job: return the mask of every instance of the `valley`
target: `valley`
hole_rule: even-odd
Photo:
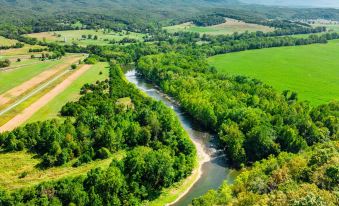
[[[280,2],[227,0],[168,0],[115,1],[111,0],[56,1],[26,0],[8,1],[0,0],[0,205],[22,205],[89,206],[104,205],[127,206],[224,206],[288,205],[295,206],[338,205],[339,101],[338,49],[339,45],[339,10],[330,2],[319,3],[311,1]]]

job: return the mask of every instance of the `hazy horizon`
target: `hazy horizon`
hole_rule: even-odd
[[[252,4],[256,4],[271,5],[278,6],[297,7],[318,7],[335,8],[339,8],[339,1],[327,0],[239,0],[240,2]]]

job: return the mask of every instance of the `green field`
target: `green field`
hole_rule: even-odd
[[[4,37],[0,36],[0,46],[9,46],[14,45],[19,41],[16,40],[8,39]]]
[[[319,23],[312,24],[313,27],[322,26],[326,27],[328,31],[337,32],[339,32],[339,26],[338,22],[337,24],[331,23],[333,24],[327,23],[329,24],[320,23]]]
[[[237,32],[241,33],[247,31],[251,32],[260,31],[268,32],[273,30],[272,28],[260,25],[255,24],[251,24],[236,20],[232,19],[226,19],[226,22],[222,24],[212,26],[204,27],[197,26],[190,22],[185,23],[177,25],[166,27],[164,27],[164,29],[170,32],[186,31],[187,32],[195,32],[203,34],[215,35],[230,34],[234,34],[232,33]]]
[[[70,30],[68,31],[58,31],[50,32],[36,33],[30,34],[27,36],[36,38],[42,41],[51,42],[57,42],[61,44],[69,44],[76,43],[82,46],[93,45],[108,45],[110,40],[114,40],[118,41],[124,38],[136,39],[142,42],[144,34],[136,33],[132,32],[126,33],[126,31],[118,32],[113,32],[105,33],[104,30]],[[92,35],[92,39],[83,39],[81,35]],[[93,37],[96,35],[98,39],[94,41]]]
[[[78,55],[69,55],[59,60],[53,60],[41,61],[37,59],[25,59],[20,62],[13,62],[10,67],[16,67],[13,69],[11,69],[3,71],[0,70],[0,94],[1,94],[29,80],[40,73],[49,69],[53,69],[56,66],[63,63],[68,59],[70,58],[80,56]]]
[[[255,50],[219,55],[209,58],[210,64],[214,66],[220,71],[234,75],[238,74],[250,76],[258,79],[272,86],[280,91],[287,89],[298,92],[299,99],[304,100],[309,100],[311,104],[316,105],[328,102],[332,100],[339,100],[339,40],[335,40],[325,44],[319,44],[295,47],[285,47]]]
[[[49,69],[54,66],[61,62],[59,61],[50,61],[40,62],[42,61],[38,62],[38,63],[22,67],[22,68],[10,70],[8,71],[0,71],[0,83],[1,81],[0,88],[0,94],[1,94],[15,87],[32,78],[38,74],[44,71]]]
[[[91,68],[75,81],[64,91],[57,96],[46,105],[33,115],[28,122],[42,121],[44,120],[51,119],[57,117],[61,109],[66,103],[70,101],[74,101],[78,99],[80,95],[79,93],[82,86],[87,83],[93,83],[98,80],[104,80],[108,78],[108,71],[109,71],[107,63],[98,63]],[[102,73],[100,76],[100,70]]]
[[[8,190],[12,190],[19,189],[25,187],[29,187],[43,182],[55,180],[67,177],[75,177],[81,175],[85,175],[89,170],[100,167],[103,168],[107,168],[113,159],[121,159],[125,155],[125,151],[120,151],[112,155],[112,157],[104,160],[97,160],[81,166],[77,167],[72,167],[72,165],[76,160],[72,161],[65,165],[58,167],[54,167],[46,169],[40,169],[36,166],[42,161],[32,154],[22,151],[23,152],[0,153],[0,187]],[[26,176],[21,176],[26,173]]]

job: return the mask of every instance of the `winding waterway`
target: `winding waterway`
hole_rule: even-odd
[[[176,105],[165,96],[153,85],[138,77],[135,70],[130,70],[125,72],[125,75],[128,81],[136,85],[141,90],[157,100],[161,101],[174,110],[178,117],[183,127],[187,132],[194,143],[201,148],[196,148],[203,154],[197,154],[202,158],[208,156],[207,161],[203,161],[201,169],[201,174],[199,178],[192,187],[182,198],[175,202],[172,206],[186,206],[190,204],[192,200],[204,194],[211,189],[216,189],[220,187],[224,180],[231,184],[234,180],[237,172],[228,168],[225,164],[225,156],[221,152],[216,149],[215,143],[213,143],[213,136],[196,125],[190,116],[186,114]]]

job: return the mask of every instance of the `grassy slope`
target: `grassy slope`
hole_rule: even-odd
[[[10,58],[23,55],[27,55],[29,56],[35,53],[29,53],[29,49],[32,48],[45,48],[45,47],[37,45],[26,45],[22,48],[13,49],[5,50],[0,50],[0,57],[6,58]]]
[[[318,23],[311,25],[315,27],[320,26],[324,26],[326,27],[328,31],[339,32],[339,24],[325,24]]]
[[[311,101],[311,104],[316,105],[330,101],[334,99],[339,100],[339,40],[335,40],[327,44],[320,44],[295,47],[286,47],[247,51],[215,56],[210,58],[209,61],[213,66],[217,67],[219,71],[231,74],[241,74],[257,78],[281,91],[288,89],[298,92],[300,99]]]
[[[0,187],[8,190],[12,190],[35,185],[42,182],[54,180],[72,176],[72,177],[81,175],[85,174],[90,170],[94,168],[100,167],[107,168],[113,159],[120,159],[124,156],[124,152],[122,151],[117,153],[113,154],[111,158],[103,160],[98,160],[84,165],[79,167],[72,167],[73,161],[63,166],[59,167],[54,167],[46,169],[40,169],[36,166],[40,163],[40,159],[34,158],[34,155],[26,152],[0,153]],[[24,178],[19,178],[23,173],[28,173]]]
[[[68,31],[60,31],[50,32],[36,33],[30,34],[27,36],[38,38],[38,39],[43,41],[44,37],[47,42],[58,42],[63,44],[65,43],[64,41],[66,37],[66,44],[76,43],[83,46],[90,45],[105,45],[109,44],[109,41],[104,41],[105,39],[112,40],[120,40],[126,37],[134,39],[141,40],[144,35],[142,34],[131,32],[128,35],[124,32],[119,33],[113,32],[105,34],[104,35],[103,30],[97,30],[99,31],[91,30],[72,30]],[[86,39],[82,40],[82,35],[89,35],[89,34],[98,36],[98,40],[88,39]],[[60,37],[56,36],[58,35],[62,35]]]
[[[8,39],[4,37],[0,36],[0,46],[10,46],[16,44],[18,41],[10,39]]]
[[[78,98],[80,97],[79,92],[82,86],[87,83],[93,83],[98,80],[104,80],[108,78],[108,64],[106,63],[99,63],[95,65],[75,81],[64,91],[61,93],[45,106],[38,111],[28,122],[41,121],[57,117],[58,114],[63,105],[70,101],[74,101]],[[98,75],[101,70],[103,73],[102,75]]]
[[[171,32],[176,32],[180,31],[195,32],[203,34],[217,35],[226,34],[231,34],[235,32],[243,32],[247,31],[251,32],[260,31],[272,31],[273,29],[268,27],[254,24],[250,24],[243,22],[231,19],[227,19],[226,23],[212,26],[204,27],[196,26],[192,23],[185,23],[163,28]]]

